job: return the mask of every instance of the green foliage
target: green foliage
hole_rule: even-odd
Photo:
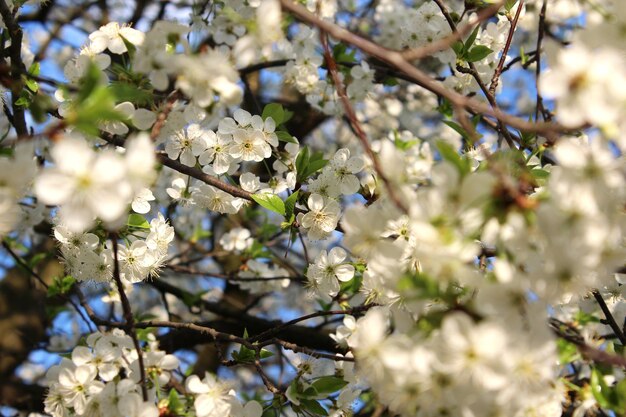
[[[504,5],[506,12],[510,12],[513,7],[514,7],[518,0],[506,0]]]
[[[58,295],[63,295],[69,292],[75,283],[76,281],[71,275],[67,275],[62,277],[55,277],[52,283],[48,286],[47,293],[47,297],[52,297]]]
[[[563,339],[557,339],[556,341],[559,360],[560,365],[565,365],[574,361],[580,359],[580,355],[577,346]]]
[[[297,182],[302,183],[312,175],[326,166],[328,162],[328,160],[323,159],[323,153],[319,152],[315,152],[314,154],[310,154],[310,149],[306,146],[304,146],[297,155],[296,160]]]
[[[489,47],[482,45],[478,45],[473,47],[468,51],[464,57],[468,62],[476,62],[481,60],[485,58],[493,52]]]
[[[330,394],[340,390],[348,384],[348,383],[341,378],[334,376],[323,376],[314,381],[311,386],[315,389],[318,394],[322,395],[326,394]]]
[[[269,103],[264,108],[262,114],[263,121],[270,117],[273,119],[277,127],[275,133],[279,141],[291,143],[298,143],[296,139],[292,135],[288,133],[284,125],[287,122],[293,117],[293,112],[284,109],[282,105],[278,103]]]
[[[471,163],[468,158],[464,157],[459,154],[458,150],[454,149],[450,144],[444,141],[436,141],[436,147],[442,159],[445,160],[455,166],[461,175],[464,176],[470,172],[471,168]]]
[[[184,403],[181,399],[176,389],[172,388],[169,393],[167,400],[167,407],[170,413],[169,415],[186,415],[186,408]]]
[[[241,344],[239,351],[234,351],[230,354],[233,360],[239,363],[254,363],[257,356],[256,351],[245,346]],[[259,359],[263,359],[268,358],[274,355],[274,353],[264,348],[259,349]],[[247,330],[248,329],[244,329],[243,339],[247,339],[249,336]]]
[[[333,47],[332,54],[335,61],[339,63],[356,63],[356,50],[352,48],[349,52],[347,47],[344,43],[338,43]]]
[[[452,48],[456,55],[458,60],[469,62],[476,62],[483,59],[494,51],[484,45],[479,45],[473,46],[481,26],[477,26],[464,43],[459,41],[452,44]]]
[[[127,222],[127,226],[130,228],[146,229],[150,229],[150,225],[148,221],[146,220],[144,216],[143,216],[139,214],[133,213],[129,215]]]
[[[284,202],[281,198],[274,194],[266,193],[260,194],[254,194],[250,197],[261,206],[269,210],[277,213],[283,216],[285,216],[286,211]]]
[[[80,87],[76,98],[72,102],[71,110],[65,118],[66,124],[75,126],[79,130],[88,135],[99,135],[99,124],[105,121],[122,121],[126,120],[126,116],[115,110],[116,102],[116,97],[113,90],[108,86],[101,84],[101,71],[92,63],[85,74],[81,79],[79,83]]]

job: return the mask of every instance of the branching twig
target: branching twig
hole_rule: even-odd
[[[344,310],[339,310],[319,311],[288,321],[269,330],[249,338],[250,342],[255,342],[263,340],[273,336],[280,332],[283,329],[301,322],[314,318],[335,315],[350,315],[362,313],[377,305],[373,303]]]
[[[157,153],[157,158],[160,163],[173,169],[181,173],[188,175],[205,183],[213,186],[234,196],[248,200],[253,201],[251,196],[252,194],[240,188],[221,181],[215,177],[209,175],[194,167],[190,167],[170,158],[166,155],[161,153]],[[110,135],[101,135],[102,139],[117,146],[124,147],[125,143],[124,139]]]
[[[360,142],[365,152],[371,160],[376,173],[385,185],[390,198],[399,209],[406,213],[409,211],[397,195],[395,190],[387,177],[384,173],[376,155],[371,148],[365,132],[362,128],[359,122],[355,112],[346,93],[345,87],[339,77],[336,63],[329,48],[327,36],[322,30],[320,36],[326,62],[330,74],[348,119]]]
[[[447,49],[455,42],[460,40],[466,35],[471,32],[473,28],[480,24],[484,21],[495,15],[505,2],[503,0],[498,2],[480,11],[477,15],[476,19],[464,25],[464,26],[445,37],[436,41],[429,43],[421,47],[407,50],[402,52],[403,57],[408,61],[418,60],[432,55],[437,52]]]
[[[593,290],[593,295],[606,318],[608,324],[614,332],[618,339],[622,345],[626,345],[626,338],[622,330],[616,321],[599,291],[597,290]]]
[[[158,115],[156,120],[151,130],[150,137],[153,141],[158,137],[165,123],[168,116],[172,110],[176,102],[182,95],[178,90],[174,90],[167,98],[164,107]]]
[[[521,131],[542,133],[547,136],[554,136],[560,132],[565,132],[570,130],[556,123],[534,123],[508,114],[497,108],[492,108],[490,105],[463,95],[448,89],[443,85],[412,65],[402,57],[401,53],[388,49],[354,34],[333,23],[322,19],[310,12],[304,7],[294,3],[290,0],[280,0],[282,7],[303,21],[313,25],[328,33],[335,38],[343,41],[360,49],[366,53],[383,61],[402,72],[415,83],[436,94],[449,100],[452,104],[467,108],[474,111],[491,115],[506,124]]]
[[[507,55],[511,45],[513,37],[517,24],[521,11],[524,5],[524,1],[520,0],[517,6],[517,10],[513,19],[510,24],[510,27],[506,42],[499,61],[497,66],[495,70],[489,87],[489,91],[492,96],[495,97],[495,92],[498,85],[499,79],[503,69]]]
[[[42,277],[29,266],[5,241],[2,241],[2,245],[9,254],[19,266],[23,268],[43,286],[47,290],[49,286]],[[64,294],[58,294],[62,299],[67,302],[72,306],[79,316],[85,323],[87,327],[91,332],[91,324],[87,318],[80,309],[78,305],[69,297]]]

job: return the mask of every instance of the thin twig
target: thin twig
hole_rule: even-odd
[[[495,92],[498,85],[499,79],[503,69],[509,50],[511,46],[513,37],[517,24],[521,11],[524,5],[524,0],[520,0],[517,6],[517,10],[513,19],[510,24],[510,27],[506,42],[499,61],[497,66],[495,70],[489,87],[489,91],[492,96],[495,97]]]
[[[486,85],[482,79],[474,63],[469,61],[468,62],[468,68],[465,68],[460,65],[457,65],[457,70],[461,72],[470,74],[477,84],[491,106],[493,110],[499,109],[495,96]],[[441,0],[433,0],[437,5],[444,16],[450,27],[453,32],[457,32],[458,30],[455,23],[446,6]],[[509,147],[514,148],[514,142],[512,137],[505,124],[500,120],[498,120],[498,130],[509,146]],[[461,106],[455,105],[456,108]]]
[[[9,50],[12,72],[11,70],[12,78],[11,92],[13,116],[13,125],[17,133],[18,137],[23,137],[28,135],[28,129],[26,123],[24,108],[17,104],[21,92],[24,87],[23,83],[21,79],[21,74],[26,71],[25,66],[22,60],[21,53],[23,34],[22,30],[15,18],[15,14],[17,11],[17,7],[12,11],[7,4],[5,0],[0,0],[0,14],[8,31],[11,40],[11,44]]]
[[[292,320],[278,325],[273,328],[259,334],[248,339],[252,342],[260,341],[266,339],[275,335],[285,328],[310,319],[315,318],[334,315],[352,315],[364,312],[377,305],[376,303],[354,307],[350,309],[342,310],[318,311]]]
[[[168,97],[163,108],[158,115],[156,120],[151,130],[150,137],[153,141],[158,137],[165,123],[168,116],[172,110],[177,100],[181,98],[182,94],[178,90],[174,90]]]
[[[331,360],[335,361],[354,362],[355,360],[354,358],[320,352],[307,348],[279,339],[273,338],[261,344],[260,346],[266,346],[274,344],[278,344],[284,348],[295,352],[302,353],[312,357],[318,358],[322,358]]]
[[[158,152],[156,155],[160,163],[181,173],[188,175],[205,183],[213,186],[234,196],[248,200],[253,201],[251,196],[252,194],[240,188],[221,181],[215,177],[205,173],[201,170],[194,167],[190,167],[170,158],[166,155]],[[109,143],[122,147],[126,146],[123,138],[110,135],[106,135],[102,134],[101,138]]]
[[[413,82],[434,93],[449,100],[453,104],[467,108],[474,111],[492,116],[512,127],[527,132],[536,132],[553,137],[558,133],[573,130],[556,123],[534,123],[508,114],[497,108],[492,108],[490,105],[450,90],[414,66],[403,58],[401,53],[388,49],[359,36],[331,22],[322,19],[310,12],[304,7],[289,0],[280,0],[282,7],[290,12],[300,20],[315,26],[328,33],[333,37],[343,41],[360,49],[366,53],[383,61],[410,77]]]
[[[547,0],[544,0],[539,14],[538,33],[536,51],[536,65],[535,72],[536,94],[536,103],[535,120],[538,120],[539,113],[541,113],[544,120],[550,120],[552,115],[544,108],[543,99],[539,86],[539,82],[541,73],[541,51],[544,34],[545,32],[546,18]]]
[[[140,379],[139,383],[142,391],[142,395],[144,402],[148,401],[148,394],[146,384],[146,375],[142,349],[139,343],[135,329],[135,324],[130,304],[124,290],[124,286],[121,280],[118,257],[118,249],[117,234],[111,234],[111,237],[114,259],[113,277],[118,288],[125,319],[125,329],[126,331],[132,339],[138,355],[138,360],[140,375]]]
[[[9,254],[15,261],[17,264],[23,268],[43,286],[47,290],[49,286],[42,277],[29,266],[10,246],[6,241],[2,241],[2,245]],[[91,324],[87,318],[76,304],[71,298],[64,294],[58,294],[62,299],[67,302],[72,306],[79,316],[85,323],[90,332],[92,329]]]
[[[593,290],[592,293],[603,313],[604,314],[608,324],[614,332],[618,339],[622,345],[626,345],[626,338],[621,328],[620,328],[602,296],[598,290]]]
[[[398,197],[395,190],[387,177],[384,173],[376,155],[371,148],[365,132],[362,128],[359,122],[355,112],[346,93],[345,87],[342,82],[338,74],[337,66],[329,47],[327,37],[325,31],[320,31],[320,37],[328,70],[331,76],[339,97],[342,103],[345,112],[351,125],[357,136],[365,152],[371,160],[376,173],[385,185],[390,198],[399,209],[405,213],[408,213],[408,209]]]
[[[461,40],[464,36],[472,31],[475,27],[496,14],[505,1],[500,1],[480,11],[477,15],[476,19],[466,24],[461,28],[455,31],[452,31],[448,36],[420,47],[403,51],[402,52],[403,57],[408,61],[412,61],[431,56],[435,53],[449,48],[454,42]]]

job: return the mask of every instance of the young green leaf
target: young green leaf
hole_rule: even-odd
[[[129,215],[127,222],[127,226],[137,228],[145,229],[149,229],[150,225],[146,219],[141,215],[139,214],[133,213]]]
[[[285,207],[285,218],[289,221],[294,214],[295,209],[295,205],[297,201],[299,194],[299,190],[293,193],[286,199],[284,203]]]
[[[463,50],[466,54],[468,52],[474,43],[477,37],[478,33],[480,29],[480,25],[477,25],[465,42],[463,46]]]
[[[468,62],[476,62],[482,60],[493,52],[490,48],[484,45],[477,45],[467,52],[465,57]]]
[[[262,113],[262,117],[264,120],[270,117],[273,119],[277,126],[285,122],[285,111],[282,105],[277,103],[268,103],[264,108]]]
[[[300,399],[300,406],[307,411],[312,414],[318,416],[328,416],[328,411],[323,407],[321,405],[318,401],[314,400],[304,399]]]
[[[269,210],[277,213],[283,216],[285,215],[285,205],[282,199],[276,195],[267,193],[261,194],[254,194],[251,196],[253,200],[263,207]]]
[[[334,376],[325,376],[316,380],[312,384],[319,394],[329,394],[338,391],[347,385],[348,383],[341,378]]]
[[[279,141],[281,141],[289,143],[298,143],[296,139],[290,134],[286,131],[280,130],[276,130],[275,133]]]

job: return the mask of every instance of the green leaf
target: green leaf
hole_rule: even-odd
[[[286,109],[284,109],[284,115],[282,123],[284,124],[290,120],[293,116],[294,112]]]
[[[142,215],[134,213],[133,213],[129,215],[127,222],[127,226],[136,228],[145,229],[149,229],[150,225],[146,219]]]
[[[399,84],[397,78],[389,76],[388,76],[383,79],[382,84],[386,86],[395,86]]]
[[[459,154],[457,150],[452,147],[449,143],[440,140],[436,142],[436,147],[440,154],[443,159],[453,164],[458,170],[462,177],[470,171],[470,162]]]
[[[277,126],[285,122],[285,111],[282,105],[277,103],[270,103],[265,106],[263,110],[262,115],[263,121],[269,117],[273,119]]]
[[[240,363],[250,363],[254,362],[255,356],[254,351],[250,349],[246,348],[242,346],[240,350],[241,351],[233,351],[231,355],[232,359]]]
[[[550,172],[543,169],[535,168],[537,169],[533,169],[529,172],[533,175],[534,178],[539,179],[546,179],[550,176]]]
[[[465,59],[469,62],[476,62],[482,60],[493,52],[490,48],[484,45],[477,45],[467,52]]]
[[[327,160],[322,159],[318,159],[316,160],[310,161],[310,162],[305,172],[305,178],[309,177],[313,174],[325,167],[329,161]]]
[[[334,376],[325,376],[321,377],[311,384],[316,390],[320,394],[329,394],[338,391],[347,385],[348,383],[341,378]]]
[[[259,353],[261,359],[272,357],[274,354],[273,352],[267,349],[264,348],[263,347]]]
[[[36,76],[40,75],[40,63],[38,62],[34,62],[31,65],[28,70],[28,73],[33,75]]]
[[[92,93],[100,83],[102,73],[96,65],[91,61],[86,73],[79,81],[80,88],[76,101],[78,103],[85,101]]]
[[[18,100],[15,101],[15,105],[21,107],[29,107],[30,103],[30,99],[29,98],[25,96],[21,96]]]
[[[480,29],[480,25],[477,25],[463,45],[463,50],[466,55],[474,43],[477,37],[478,33]]]
[[[457,57],[457,58],[462,59],[464,55],[464,45],[462,42],[458,41],[455,41],[451,46]]]
[[[299,152],[296,158],[296,162],[295,162],[297,174],[297,182],[301,183],[307,178],[305,174],[307,168],[309,164],[309,160],[310,156],[308,147],[304,146]]]
[[[569,364],[575,360],[580,359],[580,355],[577,347],[573,344],[563,339],[557,339],[557,348],[559,361],[560,365],[565,366]]]
[[[28,89],[34,93],[35,93],[39,90],[39,86],[37,82],[33,79],[26,75],[24,75],[23,78],[25,84]]]
[[[356,56],[356,50],[352,50],[348,52],[347,44],[339,43],[333,47],[333,56],[336,62],[341,63],[352,63],[356,62],[355,54]]]
[[[467,139],[469,136],[468,132],[461,126],[455,122],[448,120],[444,120],[443,123],[450,127],[458,133],[463,137]]]
[[[517,0],[506,0],[505,5],[505,10],[508,12],[510,12],[513,7],[517,2]]]
[[[288,222],[291,219],[294,214],[295,209],[295,205],[298,199],[299,194],[299,190],[298,190],[293,193],[286,199],[284,203],[285,207],[285,217]]]
[[[291,143],[295,143],[297,144],[298,142],[293,136],[286,131],[280,130],[276,130],[275,133],[279,141],[281,141]]]
[[[321,405],[318,401],[309,399],[300,399],[300,407],[315,415],[320,416],[328,416],[328,411],[323,407]]]
[[[65,294],[70,291],[76,281],[71,275],[67,275],[63,277],[55,277],[52,284],[48,288],[47,292],[47,296],[50,297],[62,294]]]
[[[269,210],[277,213],[285,217],[285,205],[282,199],[276,195],[267,193],[262,194],[254,194],[251,196],[253,200],[263,207]]]
[[[609,395],[608,388],[601,373],[600,373],[598,369],[593,369],[592,371],[590,383],[592,392],[595,398],[599,405],[603,408],[609,408],[610,404],[608,397]]]
[[[45,259],[49,256],[49,252],[42,252],[44,253],[39,253],[34,255],[33,257],[29,259],[27,263],[31,269],[36,267],[41,261]]]
[[[180,415],[184,414],[184,405],[179,396],[178,392],[173,388],[169,391],[168,400],[168,409],[172,414],[176,415]]]
[[[111,91],[116,98],[118,102],[124,102],[128,101],[133,103],[136,106],[146,106],[151,104],[152,100],[152,95],[150,91],[138,87],[128,82],[114,81],[109,86]]]

